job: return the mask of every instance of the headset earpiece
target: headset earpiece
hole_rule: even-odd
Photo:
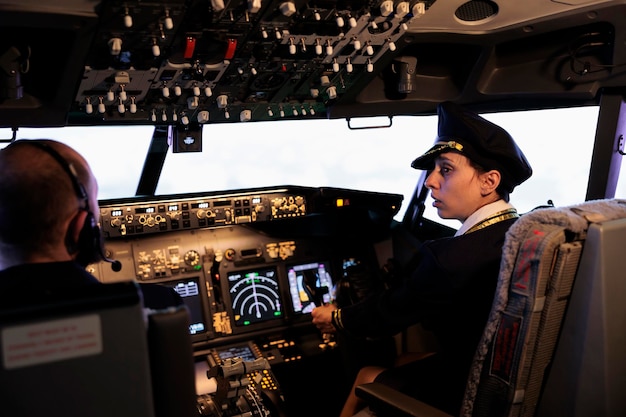
[[[101,249],[103,245],[99,228],[92,213],[88,211],[84,224],[80,232],[77,244],[77,256],[76,260],[81,266],[85,267],[90,264],[97,262],[105,258],[101,252]]]

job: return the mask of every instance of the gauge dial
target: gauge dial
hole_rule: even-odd
[[[193,267],[198,265],[200,262],[200,255],[197,251],[193,250],[190,250],[186,252],[184,256],[184,260],[186,264]]]

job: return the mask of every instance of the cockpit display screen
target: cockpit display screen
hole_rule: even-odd
[[[192,335],[206,332],[208,328],[206,327],[203,313],[202,300],[200,292],[200,288],[199,278],[195,277],[177,281],[162,283],[164,285],[174,289],[181,297],[185,305],[188,307],[190,315],[190,322],[189,330]]]
[[[216,349],[217,354],[222,361],[232,358],[240,358],[246,361],[255,361],[256,357],[249,345],[238,345],[220,348]]]
[[[326,262],[312,262],[303,264],[293,265],[287,268],[289,288],[294,313],[309,313],[316,307],[328,303],[332,301],[332,279]]]
[[[247,326],[252,324],[283,318],[283,308],[280,297],[279,284],[276,267],[266,267],[253,270],[232,272],[228,273],[228,283],[232,306],[234,322],[236,326]]]

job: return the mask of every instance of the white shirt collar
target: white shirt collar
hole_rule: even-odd
[[[509,209],[514,208],[511,204],[501,199],[497,201],[486,205],[480,208],[470,215],[457,231],[454,236],[459,236],[464,234],[468,230],[475,225],[499,212]]]

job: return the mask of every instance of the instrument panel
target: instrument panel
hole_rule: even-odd
[[[100,15],[100,22],[89,52],[70,116],[74,122],[96,120],[100,123],[140,121],[147,123],[179,125],[182,130],[208,123],[237,121],[241,122],[298,118],[326,118],[328,107],[359,85],[365,85],[390,62],[399,41],[411,22],[425,14],[435,0],[413,1],[318,1],[222,0],[149,2],[124,0],[104,2]]]
[[[334,301],[354,265],[363,264],[375,271],[387,259],[391,249],[391,240],[387,234],[402,201],[402,195],[367,192],[347,189],[282,186],[263,189],[229,191],[99,201],[106,257],[120,262],[121,270],[104,261],[86,267],[98,280],[105,283],[134,280],[142,284],[157,284],[171,288],[179,294],[190,314],[189,332],[194,352],[197,409],[199,414],[216,417],[231,415],[280,415],[286,408],[290,415],[321,415],[323,404],[316,404],[303,411],[299,405],[307,393],[319,389],[319,369],[340,369],[346,365],[333,335],[322,335],[311,322],[310,312],[316,306]],[[201,223],[199,214],[218,209],[236,214],[230,218],[214,216],[215,222]],[[344,379],[338,378],[328,383],[340,390]],[[258,215],[237,214],[247,206]],[[190,219],[189,223],[176,223],[172,213],[177,213],[177,219]],[[298,210],[274,210],[291,206],[293,201]]]
[[[381,237],[371,235],[373,228],[363,223],[362,213],[375,213],[376,223],[380,221],[379,210],[385,212],[389,223],[400,204],[402,196],[345,190],[285,186],[268,189],[172,196],[125,200],[100,201],[102,227],[107,257],[120,261],[121,271],[115,271],[105,262],[88,266],[89,270],[102,282],[133,280],[143,283],[157,283],[174,289],[181,296],[191,315],[190,335],[197,348],[202,349],[244,339],[249,334],[257,335],[303,325],[310,326],[309,312],[316,306],[333,301],[335,288],[348,266],[356,262],[377,263],[372,243]],[[227,223],[225,217],[213,216],[214,221],[202,223],[199,214],[219,209],[235,213],[246,208],[261,215],[233,215]],[[283,208],[291,206],[292,201],[296,206],[293,212]],[[177,219],[187,219],[190,223],[175,223]],[[342,226],[337,225],[337,215],[341,216]],[[349,227],[346,234],[341,227]],[[351,221],[360,226],[350,226]]]
[[[206,124],[221,123],[434,114],[436,103],[451,99],[485,112],[598,104],[600,90],[624,86],[623,21],[623,3],[611,1],[539,2],[531,7],[524,3],[499,4],[493,1],[462,0],[449,2],[430,0],[168,0],[164,1],[122,0],[78,0],[43,4],[34,0],[8,0],[0,4],[0,53],[3,57],[0,67],[6,72],[0,91],[0,124],[5,127],[116,125],[149,125],[175,127],[177,151],[201,151],[196,140]]]
[[[283,189],[269,189],[232,194],[225,193],[203,194],[196,197],[174,197],[157,201],[131,200],[108,201],[105,208],[101,208],[101,228],[106,238],[113,238],[131,235],[139,235],[183,229],[192,229],[264,221],[307,215],[306,197],[294,191]]]

